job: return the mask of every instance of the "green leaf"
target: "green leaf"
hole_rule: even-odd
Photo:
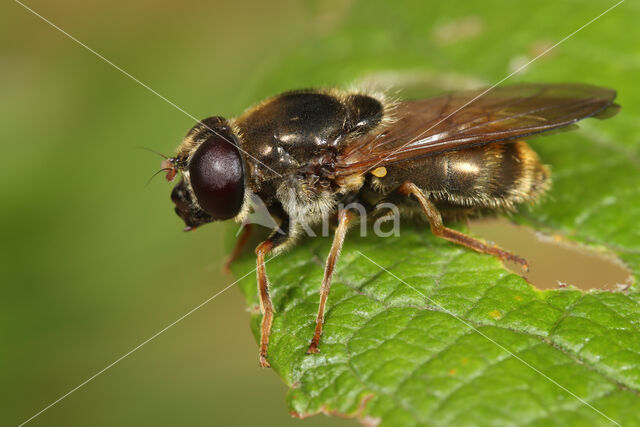
[[[635,283],[626,292],[582,291],[571,289],[539,291],[491,257],[477,254],[434,237],[426,229],[404,224],[399,237],[385,238],[348,236],[332,282],[320,355],[304,355],[314,327],[324,263],[331,239],[306,239],[292,250],[272,259],[267,265],[275,311],[268,361],[290,388],[286,398],[291,411],[301,417],[321,412],[341,414],[388,425],[611,425],[611,420],[624,425],[640,425],[640,290],[637,284],[640,268],[640,131],[637,78],[640,66],[640,52],[637,48],[638,7],[628,1],[575,35],[531,66],[525,77],[513,77],[514,81],[577,81],[617,88],[623,112],[608,121],[588,120],[577,132],[548,136],[531,144],[553,171],[553,189],[542,203],[513,217],[517,222],[613,253],[631,269]],[[398,6],[383,1],[354,3],[326,18],[330,29],[317,28],[313,38],[283,59],[276,71],[255,84],[256,97],[295,87],[347,82],[368,72],[383,70],[420,70],[436,87],[453,75],[459,80],[496,82],[509,73],[507,64],[522,53],[532,57],[532,45],[557,42],[614,4],[608,2],[568,3],[523,1],[513,5],[490,0],[475,8],[451,2]],[[434,36],[434,28],[451,25],[471,15],[480,22],[481,33],[446,44]],[[252,310],[252,329],[258,338],[260,318],[255,280],[252,275],[239,282]],[[254,268],[255,259],[246,256],[234,266],[240,275]]]

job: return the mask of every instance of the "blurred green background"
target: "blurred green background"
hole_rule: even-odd
[[[220,271],[225,255],[223,234],[233,224],[215,224],[185,234],[169,200],[170,186],[159,177],[145,188],[146,180],[158,169],[161,158],[136,148],[142,146],[171,154],[194,121],[17,4],[6,1],[0,8],[0,135],[4,158],[0,228],[2,235],[0,325],[0,424],[9,426],[21,423],[234,281]],[[336,1],[215,2],[89,1],[49,2],[32,0],[27,5],[196,117],[233,116],[266,96],[291,88],[346,84],[368,73],[396,70],[423,73],[430,85],[445,88],[495,82],[615,3],[604,1],[494,1],[413,3]],[[274,373],[257,367],[257,348],[249,329],[245,301],[238,290],[232,288],[33,420],[29,425],[272,425],[301,424],[288,416],[284,400],[285,387]],[[512,80],[553,81],[560,79],[614,86],[612,74],[629,85],[638,66],[637,28],[621,26],[620,16],[638,13],[638,5],[630,1],[532,66],[526,75]],[[301,422],[305,426],[345,422],[320,416]],[[584,59],[578,64],[562,56],[567,51]]]

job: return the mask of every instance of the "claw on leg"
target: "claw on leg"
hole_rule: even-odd
[[[271,367],[269,363],[266,359],[266,355],[260,355],[259,362],[260,367],[265,368],[269,368]]]

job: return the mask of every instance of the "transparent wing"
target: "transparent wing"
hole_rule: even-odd
[[[376,133],[361,137],[345,148],[337,158],[336,175],[346,175],[431,154],[500,141],[525,138],[532,135],[569,126],[579,120],[593,116],[603,118],[613,116],[620,108],[612,102],[616,95],[614,90],[581,84],[523,84],[493,89],[483,94],[484,90],[453,93],[428,99],[400,102],[393,111],[394,122]]]

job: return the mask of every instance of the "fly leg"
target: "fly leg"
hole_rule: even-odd
[[[257,273],[257,281],[260,306],[263,316],[261,324],[261,336],[260,343],[259,362],[261,367],[271,367],[267,360],[268,343],[273,316],[273,306],[269,294],[269,283],[266,274],[264,258],[274,247],[274,243],[272,239],[267,239],[256,247],[257,265],[256,271]]]
[[[397,190],[402,194],[409,196],[413,195],[418,201],[430,224],[432,233],[437,236],[458,244],[465,246],[478,252],[492,255],[504,260],[509,260],[520,264],[525,271],[528,271],[528,262],[524,259],[515,255],[496,246],[490,246],[472,237],[455,230],[449,228],[443,225],[442,218],[436,207],[428,198],[420,188],[413,183],[406,182]]]
[[[251,234],[252,228],[251,224],[245,224],[242,228],[240,236],[237,240],[233,252],[229,256],[225,262],[223,269],[224,273],[230,274],[231,272],[230,268],[232,263],[236,260],[242,251],[249,239]]]
[[[273,232],[269,238],[258,245],[255,250],[257,258],[256,263],[257,285],[261,311],[263,315],[261,326],[261,336],[260,343],[259,362],[261,367],[270,367],[267,358],[268,343],[274,311],[272,303],[269,294],[269,282],[266,274],[265,265],[265,256],[281,245],[285,245],[290,238],[290,225],[288,217],[285,217],[279,228]]]
[[[332,246],[327,259],[321,288],[319,308],[316,320],[316,325],[314,335],[306,354],[320,353],[320,351],[318,347],[322,333],[322,329],[324,321],[324,316],[325,306],[330,290],[331,280],[337,260],[341,251],[346,233],[348,229],[348,224],[354,216],[346,210],[340,210],[338,214],[338,225],[336,229]]]

